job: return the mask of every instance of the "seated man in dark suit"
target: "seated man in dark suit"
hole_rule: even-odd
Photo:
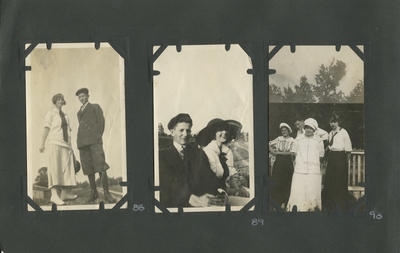
[[[171,119],[168,124],[168,128],[171,132],[173,139],[173,146],[159,152],[159,171],[161,191],[160,192],[160,202],[166,207],[180,207],[219,205],[224,205],[226,200],[224,195],[218,195],[218,179],[211,169],[206,154],[194,144],[188,144],[191,134],[192,120],[188,114],[179,114]]]

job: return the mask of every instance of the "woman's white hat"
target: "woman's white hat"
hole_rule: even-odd
[[[318,124],[316,120],[312,118],[309,118],[304,121],[304,126],[306,126],[306,125],[314,129],[314,131],[317,131],[318,127]]]
[[[282,123],[279,125],[279,129],[283,128],[281,127],[286,127],[289,131],[289,133],[292,133],[292,130],[290,126],[286,123]]]

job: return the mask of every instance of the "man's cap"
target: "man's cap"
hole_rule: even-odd
[[[89,90],[86,88],[82,88],[80,89],[76,92],[76,96],[79,96],[79,94],[83,93],[87,95],[89,94]]]
[[[191,126],[192,124],[192,120],[189,114],[183,113],[181,113],[171,119],[168,124],[168,129],[173,129],[178,123],[182,122],[189,123]]]

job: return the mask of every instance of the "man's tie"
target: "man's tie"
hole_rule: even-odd
[[[184,159],[185,153],[184,155],[185,151],[185,146],[183,145],[180,147],[182,148],[179,153],[182,160],[184,160]]]

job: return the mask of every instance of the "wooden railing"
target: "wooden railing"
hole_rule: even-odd
[[[364,151],[353,151],[352,153],[351,151],[351,156],[350,161],[348,165],[348,189],[357,199],[363,196],[365,192],[364,187],[360,186],[359,187],[359,183],[365,182],[365,155]]]

